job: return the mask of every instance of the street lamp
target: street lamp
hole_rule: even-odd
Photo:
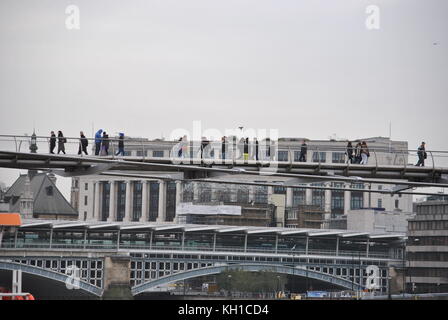
[[[388,299],[390,300],[392,299],[391,292],[391,282],[392,278],[389,274],[388,279]]]
[[[232,297],[231,292],[231,281],[232,275],[229,274],[227,277],[228,277],[228,281],[229,293],[230,298]]]
[[[281,276],[277,275],[277,298],[280,298],[280,277]]]
[[[30,146],[29,148],[31,153],[37,153],[37,148],[38,150],[37,143],[37,138],[35,133],[34,130],[32,136],[31,134]]]

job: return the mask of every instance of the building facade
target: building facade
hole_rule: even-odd
[[[362,192],[366,190],[383,190],[384,186],[380,184],[352,183],[315,183],[310,186],[341,188],[341,190],[330,190],[300,188],[257,186],[218,185],[199,183],[185,183],[180,181],[166,181],[159,179],[140,179],[123,177],[91,176],[73,177],[71,203],[78,211],[80,220],[123,221],[145,221],[176,222],[176,204],[183,202],[207,203],[211,202],[254,203],[263,205],[274,204],[276,208],[275,225],[279,227],[294,226],[298,223],[288,222],[286,215],[290,214],[302,207],[313,206],[324,213],[321,227],[327,227],[325,221],[347,215],[351,211],[367,208],[381,208],[388,212],[412,212],[412,195],[394,195]],[[407,142],[393,141],[382,137],[365,139],[371,150],[371,156],[369,161],[383,165],[403,164],[408,161],[399,150],[407,150]],[[308,145],[306,161],[311,162],[343,163],[347,160],[345,155],[346,141],[306,140]],[[162,141],[135,140],[125,144],[126,157],[154,157],[169,158],[176,149],[177,141]],[[281,138],[271,151],[271,159],[279,161],[299,161],[300,147],[304,138]],[[273,179],[263,176],[260,182],[282,181],[279,177]],[[169,176],[178,175],[179,180],[183,178],[182,173],[172,172]],[[347,188],[355,189],[351,191],[342,190]],[[147,171],[141,175],[150,175]],[[252,149],[250,157],[254,157]],[[152,174],[159,176],[161,172]],[[198,150],[188,152],[193,154]]]
[[[413,219],[409,221],[407,246],[406,247],[406,262],[407,268],[406,281],[409,292],[419,293],[434,292],[448,292],[448,200],[430,200],[416,204],[416,215]]]
[[[56,185],[56,178],[53,174],[39,173],[36,171],[31,170],[26,174],[20,175],[13,185],[5,192],[1,211],[21,213],[22,218],[34,218],[64,220],[77,220],[79,216],[77,212],[64,197]]]

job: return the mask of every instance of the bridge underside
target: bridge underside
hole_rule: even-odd
[[[137,295],[145,292],[157,287],[179,281],[205,276],[218,274],[225,271],[236,270],[255,272],[266,271],[282,274],[302,277],[321,281],[331,285],[350,290],[361,290],[362,286],[345,279],[327,274],[298,267],[294,268],[286,266],[278,265],[248,264],[233,264],[229,265],[215,266],[191,270],[174,274],[149,281],[133,287],[132,290],[133,295]]]
[[[91,174],[98,174],[107,170],[112,171],[132,171],[183,172],[186,178],[203,178],[214,172],[235,174],[243,172],[247,174],[265,174],[292,177],[302,175],[324,176],[328,177],[337,176],[348,177],[352,176],[376,179],[395,179],[406,180],[415,182],[448,183],[448,168],[387,165],[366,165],[335,163],[294,162],[242,160],[226,160],[223,165],[222,160],[206,159],[187,159],[180,163],[176,163],[176,159],[166,158],[138,157],[124,157],[117,159],[111,156],[107,157],[77,156],[42,154],[0,151],[0,167],[20,169],[53,170],[60,175],[75,176]]]
[[[22,264],[18,263],[4,261],[0,261],[0,269],[2,277],[1,276],[2,281],[0,282],[3,286],[8,287],[5,281],[5,275],[4,271],[9,271],[20,270],[25,274],[27,274],[28,282],[26,277],[24,283],[32,284],[31,285],[29,290],[32,295],[35,288],[44,288],[42,295],[50,295],[54,298],[57,298],[58,292],[62,295],[66,296],[70,296],[83,298],[95,296],[100,297],[103,293],[102,289],[92,285],[83,281],[78,281],[75,286],[69,284],[74,284],[73,279],[68,275],[50,270]],[[53,287],[46,285],[48,280],[55,282]],[[58,290],[52,293],[51,290]],[[24,291],[29,288],[24,287]],[[69,286],[65,286],[68,282]]]

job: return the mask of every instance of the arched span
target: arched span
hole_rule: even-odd
[[[261,271],[268,271],[285,274],[306,277],[329,283],[348,289],[361,290],[363,287],[349,280],[324,273],[305,269],[298,267],[295,268],[287,266],[264,264],[231,264],[227,265],[223,265],[200,268],[191,270],[166,276],[137,285],[132,288],[132,294],[137,295],[157,286],[163,285],[174,282],[202,276],[217,274],[229,270],[238,270],[258,272]]]
[[[13,262],[5,261],[0,261],[0,269],[5,270],[20,270],[23,272],[61,282],[66,283],[70,276],[65,274],[60,273],[50,270],[28,265]],[[87,292],[97,296],[102,296],[103,290],[84,281],[80,280],[79,283],[79,289]]]

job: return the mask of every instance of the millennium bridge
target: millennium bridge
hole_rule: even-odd
[[[18,270],[36,277],[64,283],[72,283],[74,267],[78,272],[79,280],[77,288],[90,295],[100,297],[116,285],[126,286],[134,296],[178,281],[217,274],[230,270],[260,271],[264,270],[318,281],[331,287],[349,290],[365,290],[368,275],[366,267],[374,265],[379,268],[379,285],[378,292],[387,293],[390,288],[391,270],[403,266],[403,258],[405,234],[383,234],[342,230],[276,228],[211,225],[192,225],[165,223],[127,223],[48,221],[32,219],[24,220],[20,227],[5,229],[0,247],[0,270]]]

